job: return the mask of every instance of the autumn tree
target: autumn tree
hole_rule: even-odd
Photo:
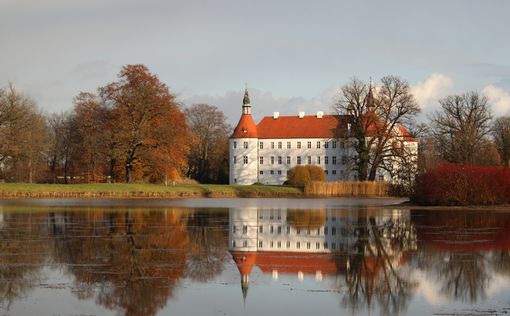
[[[401,128],[403,126],[412,126],[416,115],[420,110],[411,92],[408,82],[396,76],[387,76],[382,78],[378,86],[377,93],[374,93],[372,85],[355,78],[348,84],[342,87],[340,97],[333,108],[341,115],[348,115],[350,127],[341,132],[339,137],[353,138],[353,147],[356,153],[355,162],[358,180],[375,180],[378,169],[393,165],[390,161],[395,158],[396,152],[394,147],[398,146],[403,148],[406,141]],[[399,151],[404,155],[416,155],[416,153],[408,153],[404,151]]]
[[[501,117],[496,119],[494,123],[493,128],[492,134],[494,138],[495,145],[498,151],[501,158],[502,165],[506,167],[510,167],[510,117]]]
[[[189,155],[188,172],[188,176],[203,183],[218,182],[228,182],[228,140],[231,128],[226,122],[226,116],[215,106],[204,104],[195,104],[185,110],[185,115],[189,126],[192,146]]]
[[[431,124],[432,130],[437,147],[443,159],[448,162],[468,164],[478,164],[483,163],[487,150],[490,145],[487,141],[491,130],[491,121],[492,117],[489,108],[488,98],[475,92],[471,92],[460,95],[451,95],[439,100],[441,109],[435,112],[431,118]]]
[[[118,80],[99,89],[100,96],[112,113],[112,128],[119,139],[117,144],[120,154],[120,159],[124,169],[126,182],[132,182],[136,179],[142,179],[148,175],[162,174],[174,176],[182,171],[186,164],[186,140],[187,131],[185,119],[173,95],[165,84],[161,83],[156,75],[151,74],[145,65],[125,65],[118,76]],[[160,169],[163,164],[166,169]]]

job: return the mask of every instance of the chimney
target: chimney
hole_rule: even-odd
[[[323,111],[318,111],[316,116],[317,116],[318,119],[321,119],[323,117],[324,113]]]
[[[273,118],[276,119],[279,117],[279,112],[274,112],[273,114]]]
[[[298,117],[299,115],[300,120],[301,119],[305,116],[305,112],[299,112]]]

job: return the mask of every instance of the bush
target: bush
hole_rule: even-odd
[[[465,205],[469,204],[484,205],[490,205],[510,203],[510,169],[501,167],[470,165],[448,164],[442,164],[426,172],[418,177],[413,200],[421,204],[434,205]]]
[[[287,176],[288,182],[291,185],[303,187],[308,183],[315,181],[325,181],[326,177],[324,171],[321,167],[313,165],[308,165],[304,166],[296,166],[290,169]]]

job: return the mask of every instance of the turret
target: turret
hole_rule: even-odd
[[[232,184],[238,184],[249,185],[258,182],[258,142],[257,127],[251,115],[251,107],[250,100],[247,88],[246,87],[244,95],[242,107],[242,115],[230,138],[229,145],[230,176],[229,183]]]

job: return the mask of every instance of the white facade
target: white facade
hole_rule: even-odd
[[[325,171],[327,181],[354,180],[355,176],[352,156],[356,154],[348,141],[328,138],[304,138],[296,139],[230,139],[230,184],[242,184],[247,185],[255,183],[271,184],[276,185],[283,184],[287,179],[287,171],[298,165],[318,165]],[[248,164],[245,163],[244,157],[248,157]],[[247,141],[249,148],[243,148]]]
[[[258,182],[258,161],[257,159],[259,154],[257,149],[258,143],[257,139],[251,138],[238,138],[229,140],[229,183],[232,184],[249,185]]]

